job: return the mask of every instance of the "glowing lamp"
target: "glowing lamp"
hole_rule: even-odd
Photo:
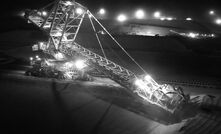
[[[46,11],[42,11],[42,16],[47,16],[47,12]]]
[[[188,21],[191,21],[193,19],[189,17],[185,19]]]
[[[147,81],[150,82],[152,79],[153,78],[149,75],[147,75],[143,78]]]
[[[75,63],[76,68],[80,70],[84,68],[85,67],[86,67],[85,61],[83,60],[77,60]]]
[[[101,8],[98,13],[101,15],[104,15],[106,13],[105,9]]]
[[[163,17],[161,17],[160,20],[163,21],[166,19]]]
[[[117,19],[119,22],[123,22],[127,20],[127,16],[123,14],[120,14],[117,18]]]
[[[159,18],[161,15],[162,14],[158,11],[156,11],[153,16],[156,18]]]
[[[77,8],[76,11],[77,14],[82,14],[83,13],[83,9],[81,8]]]
[[[143,19],[145,15],[144,11],[140,9],[135,12],[135,17],[138,19]]]
[[[221,19],[217,19],[215,20],[216,24],[220,25],[221,23]]]
[[[210,15],[214,15],[216,13],[212,10],[210,10],[209,13]]]
[[[169,21],[174,20],[172,19],[174,18],[170,17],[165,18]]]
[[[194,33],[189,33],[188,36],[192,38],[196,38],[197,35]]]
[[[141,89],[145,89],[145,87],[146,87],[144,82],[140,79],[136,79],[134,84],[139,88]]]

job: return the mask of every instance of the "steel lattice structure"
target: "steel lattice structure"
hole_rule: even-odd
[[[182,91],[174,89],[174,88],[168,85],[160,85],[151,78],[146,78],[137,76],[131,71],[107,59],[105,55],[101,56],[78,44],[75,40],[84,18],[87,16],[91,21],[92,18],[96,20],[99,25],[109,34],[116,43],[118,43],[92,14],[87,8],[78,3],[73,0],[56,0],[51,7],[50,11],[47,16],[43,16],[41,13],[43,9],[36,11],[32,11],[27,15],[27,19],[31,22],[35,24],[39,27],[49,35],[49,39],[44,48],[43,47],[44,52],[48,53],[52,55],[58,51],[66,55],[73,56],[77,53],[88,60],[89,65],[93,66],[104,72],[108,77],[117,82],[130,91],[137,94],[139,98],[143,98],[147,102],[157,105],[166,110],[172,112],[183,102],[185,101],[185,97]],[[100,43],[98,36],[96,36],[99,43]],[[93,29],[95,30],[93,23],[92,25]],[[45,9],[49,7],[43,8]]]

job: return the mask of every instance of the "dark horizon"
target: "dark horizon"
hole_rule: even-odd
[[[110,13],[128,12],[132,12],[138,8],[142,8],[147,11],[148,14],[152,13],[153,11],[160,10],[166,14],[170,14],[176,16],[190,16],[201,17],[201,19],[205,19],[202,17],[205,17],[210,9],[214,9],[215,11],[219,13],[220,6],[218,0],[205,0],[201,1],[197,0],[178,0],[180,1],[172,0],[168,1],[156,0],[129,0],[131,1],[123,0],[113,0],[109,1],[101,0],[92,1],[84,0],[78,0],[76,1],[87,7],[93,12],[95,12],[99,10],[99,8],[104,7]],[[0,10],[3,14],[4,17],[9,16],[14,13],[28,8],[34,9],[35,8],[37,9],[42,7],[54,1],[54,0],[35,1],[25,0],[15,0],[11,1],[8,1],[1,4],[1,8]]]

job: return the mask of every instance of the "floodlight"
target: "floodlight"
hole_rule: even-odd
[[[47,16],[47,12],[46,11],[42,11],[42,16]]]
[[[160,20],[163,21],[166,19],[163,17],[161,17]]]
[[[187,35],[192,38],[196,38],[197,34],[191,32]]]
[[[147,81],[150,82],[152,79],[153,78],[149,75],[147,75],[143,78]]]
[[[127,16],[123,14],[120,14],[117,18],[117,19],[119,22],[123,22],[127,20]]]
[[[75,63],[76,68],[80,70],[80,69],[84,69],[82,68],[86,67],[85,61],[83,60],[77,60]]]
[[[210,15],[214,15],[215,13],[215,11],[211,10],[209,12]]]
[[[215,20],[216,24],[219,24],[220,26],[221,22],[221,18],[220,20],[219,18]]]
[[[193,19],[189,17],[185,19],[188,21],[191,21]]]
[[[142,10],[140,9],[135,12],[135,17],[138,19],[143,19],[145,15],[145,12]]]
[[[101,15],[104,15],[106,12],[104,8],[101,8],[98,13]]]
[[[83,9],[81,8],[77,8],[76,11],[77,14],[82,14],[83,13]]]
[[[156,11],[155,13],[154,11],[154,16],[155,18],[159,18],[161,15],[162,14],[158,11]]]
[[[145,89],[145,87],[146,87],[144,82],[142,82],[144,81],[140,79],[136,79],[134,84],[139,88],[141,89]]]
[[[170,17],[165,18],[169,21],[174,20],[172,19],[174,18]]]
[[[74,4],[70,1],[66,1],[65,5],[66,4],[68,6],[72,5]]]

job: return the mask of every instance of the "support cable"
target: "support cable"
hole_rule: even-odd
[[[137,63],[133,57],[124,49],[116,39],[112,36],[100,22],[96,19],[92,13],[88,11],[90,14],[88,15],[91,15],[95,20],[103,29],[104,31],[105,29],[105,31],[117,45],[121,48],[132,61],[146,74],[148,73],[143,69],[141,65],[138,64],[140,63]]]
[[[92,20],[91,19],[90,15],[88,14],[89,19],[91,24],[96,36],[98,42],[102,51],[104,58],[107,59],[107,58],[102,45],[100,41],[99,37],[97,33],[94,25]]]

